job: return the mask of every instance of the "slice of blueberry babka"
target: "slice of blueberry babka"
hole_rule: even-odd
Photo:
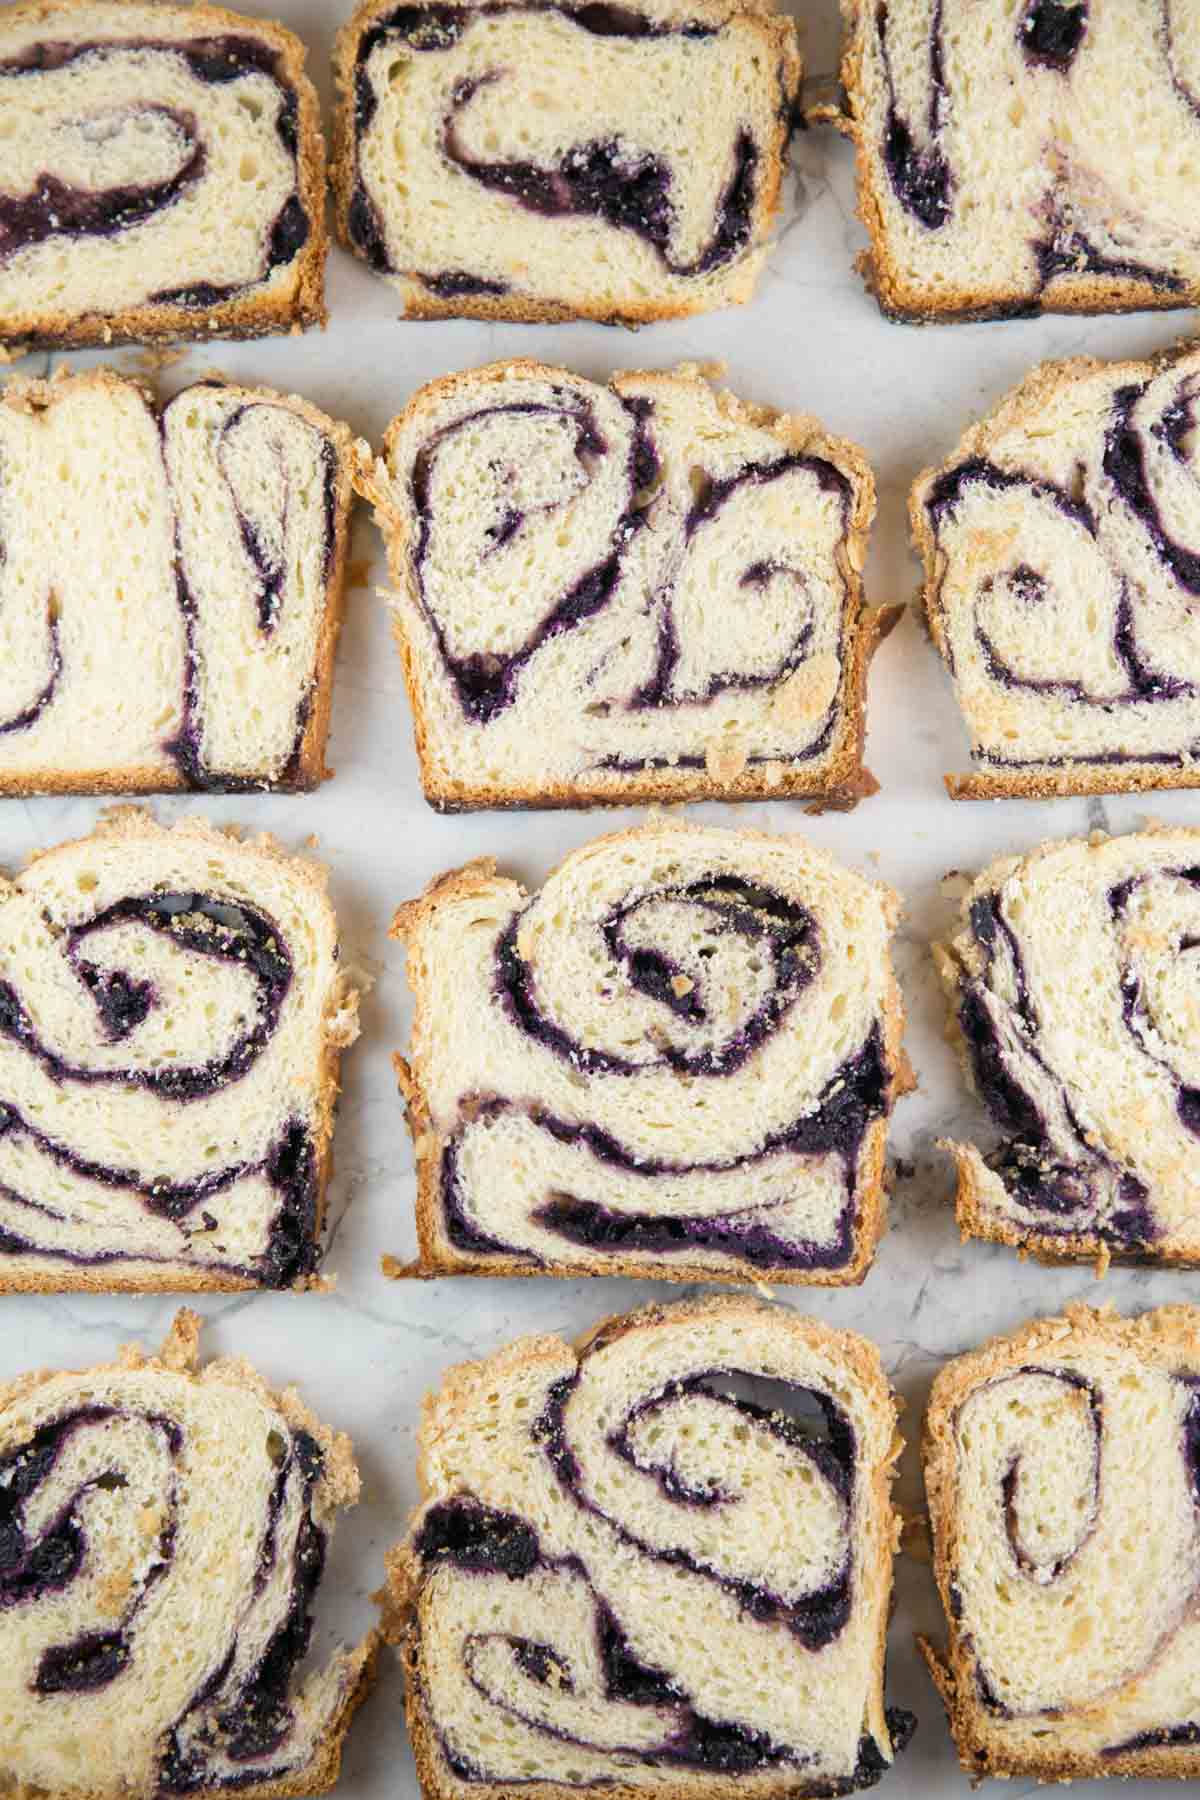
[[[440,1392],[426,1401],[420,1463],[425,1499],[389,1563],[386,1630],[403,1649],[409,1729],[426,1800],[529,1792],[531,1800],[599,1788],[619,1794],[695,1794],[721,1800],[741,1788],[766,1800],[841,1795],[875,1784],[913,1730],[912,1715],[884,1708],[883,1665],[896,1521],[887,1490],[900,1445],[894,1403],[875,1348],[863,1339],[749,1299],[708,1299],[608,1319],[575,1348],[556,1337],[529,1338],[449,1372]]]
[[[897,612],[864,612],[861,574],[875,498],[872,474],[858,447],[828,435],[815,420],[752,407],[712,388],[700,370],[618,375],[608,387],[533,361],[511,361],[437,381],[419,391],[389,429],[378,464],[359,463],[358,485],[375,503],[395,585],[394,622],[406,670],[426,797],[440,809],[806,796],[823,805],[850,805],[876,785],[862,765],[866,678],[871,652]]]
[[[282,26],[212,6],[104,0],[36,0],[0,8],[0,344],[22,348],[272,333],[324,321],[324,155],[316,94],[304,73],[304,47]]]
[[[1107,312],[1200,305],[1200,236],[1193,203],[1196,161],[1200,154],[1200,19],[1191,0],[843,0],[850,31],[843,63],[846,114],[815,109],[847,130],[857,145],[859,207],[872,247],[859,264],[885,312],[916,321],[1028,316],[1040,312]]]
[[[1200,1313],[1188,1306],[1166,1307],[1134,1319],[1073,1305],[1064,1317],[1036,1321],[948,1364],[936,1378],[925,1423],[925,1478],[949,1648],[945,1654],[921,1644],[943,1696],[963,1767],[973,1777],[1024,1777],[1047,1783],[1092,1777],[1200,1777],[1200,1710],[1195,1677],[1200,1627]]]
[[[337,928],[319,865],[285,855],[265,839],[244,842],[195,820],[166,829],[127,808],[86,838],[40,853],[14,881],[0,883],[0,1291],[233,1289],[308,1286],[317,1268],[339,1057],[356,1033],[357,994],[338,964]]]
[[[1150,361],[1110,363],[1079,359],[1039,367],[963,438],[947,462],[919,477],[910,500],[914,535],[925,565],[925,607],[934,640],[949,670],[970,736],[974,772],[946,779],[954,798],[1051,795],[1200,785],[1200,349],[1187,344]]]
[[[416,1000],[409,1063],[396,1059],[417,1151],[419,1263],[385,1265],[391,1274],[624,1275],[671,1280],[762,1280],[846,1285],[863,1279],[885,1221],[884,1155],[889,1113],[906,1082],[900,1002],[888,952],[899,909],[894,895],[797,839],[660,822],[595,841],[572,854],[532,896],[483,861],[447,875],[396,916]]]
[[[334,63],[341,92],[333,173],[341,240],[400,291],[407,316],[546,320],[581,317],[631,324],[747,301],[765,260],[779,196],[801,71],[794,24],[764,4],[727,0],[414,0],[367,0],[339,35]]]
[[[1024,857],[999,860],[979,875],[962,902],[961,931],[936,953],[951,1007],[951,1026],[969,1082],[1004,1135],[999,1147],[986,1155],[972,1143],[949,1143],[958,1165],[958,1215],[963,1234],[1009,1243],[1050,1258],[1122,1256],[1185,1264],[1200,1263],[1200,1038],[1200,831],[1162,827],[1129,836],[1049,843]]]
[[[128,1347],[119,1361],[77,1373],[38,1372],[0,1389],[0,1787],[18,1794],[56,1795],[56,1800],[162,1800],[179,1794],[202,1800],[235,1792],[247,1800],[324,1792],[336,1782],[345,1732],[373,1674],[375,1635],[302,1675],[328,1543],[339,1511],[358,1499],[359,1481],[348,1439],[316,1421],[291,1390],[278,1395],[240,1358],[197,1365],[198,1316],[182,1311],[157,1358]]]
[[[193,384],[162,406],[140,385],[102,370],[51,381],[12,381],[0,393],[0,793],[65,792],[141,793],[181,788],[223,791],[312,788],[323,778],[352,496],[350,432],[301,400],[212,380]]]

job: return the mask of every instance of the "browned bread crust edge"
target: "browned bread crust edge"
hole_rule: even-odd
[[[993,1337],[978,1348],[946,1363],[935,1378],[923,1425],[922,1456],[934,1551],[934,1569],[950,1645],[944,1653],[923,1636],[916,1639],[944,1704],[962,1768],[977,1782],[988,1776],[1031,1777],[1040,1782],[1062,1782],[1091,1777],[1200,1777],[1200,1747],[1155,1746],[1104,1758],[1054,1749],[1052,1734],[1038,1753],[1010,1751],[976,1699],[971,1652],[956,1630],[950,1598],[958,1544],[957,1464],[953,1442],[955,1411],[977,1385],[1047,1349],[1060,1356],[1071,1343],[1097,1341],[1160,1357],[1184,1349],[1193,1361],[1200,1361],[1200,1309],[1175,1303],[1127,1319],[1110,1308],[1095,1309],[1078,1303],[1067,1305],[1064,1317],[1035,1318],[1014,1332]]]
[[[425,1101],[425,1056],[420,1047],[426,1030],[428,976],[414,944],[420,922],[446,900],[473,893],[493,878],[495,860],[483,857],[436,878],[421,896],[399,907],[388,934],[408,946],[407,974],[415,1001],[409,1058],[397,1053],[392,1057],[413,1146],[417,1183],[416,1207],[418,1257],[408,1264],[386,1254],[381,1261],[382,1272],[391,1279],[430,1279],[450,1274],[501,1277],[551,1276],[567,1279],[608,1276],[679,1283],[701,1281],[721,1285],[839,1287],[860,1285],[870,1268],[886,1227],[889,1183],[886,1156],[891,1113],[896,1102],[917,1084],[902,1046],[905,1018],[901,990],[891,969],[884,1007],[884,1058],[891,1077],[886,1113],[869,1127],[864,1144],[853,1255],[841,1269],[761,1271],[750,1266],[732,1267],[685,1256],[614,1257],[594,1266],[503,1255],[484,1256],[458,1250],[444,1241],[440,1231],[441,1146]],[[650,820],[644,825],[592,841],[591,845],[643,836],[659,829],[703,829],[679,820]],[[789,835],[739,830],[739,838],[776,843]]]
[[[326,602],[314,657],[309,714],[299,745],[294,778],[230,791],[297,793],[313,791],[333,773],[324,761],[331,716],[334,663],[345,610],[347,557],[355,498],[353,436],[348,426],[329,417],[305,399],[261,385],[252,386],[213,376],[204,376],[207,385],[216,380],[229,391],[281,406],[307,421],[328,438],[337,460],[334,509],[334,544],[326,590]],[[0,796],[26,797],[49,795],[145,796],[160,793],[201,791],[190,786],[179,771],[129,765],[125,767],[0,771]],[[162,405],[151,384],[107,367],[74,373],[61,369],[48,379],[14,377],[0,389],[0,404],[19,408],[50,403],[66,389],[138,386],[157,413]],[[219,781],[204,792],[221,792]]]
[[[556,323],[582,319],[634,328],[660,320],[677,319],[751,301],[771,242],[781,203],[782,179],[804,70],[793,21],[774,12],[774,0],[689,0],[679,6],[679,16],[719,24],[739,17],[757,29],[778,70],[784,99],[774,137],[763,158],[767,176],[755,202],[751,239],[739,257],[740,267],[718,299],[698,297],[629,303],[615,313],[606,301],[583,305],[515,295],[463,294],[450,298],[433,295],[419,280],[402,276],[381,278],[401,282],[402,317],[417,320],[472,318],[494,322]],[[330,171],[337,239],[353,256],[362,256],[349,231],[349,212],[357,178],[354,82],[358,44],[363,34],[380,15],[394,10],[394,0],[365,0],[334,37],[333,68],[338,97],[335,108]],[[416,5],[436,5],[440,0],[415,0]]]
[[[183,818],[171,827],[157,824],[145,809],[135,806],[115,807],[99,820],[92,833],[32,853],[30,863],[98,835],[134,838],[174,832],[217,848],[236,842],[241,850],[289,867],[294,875],[318,893],[326,906],[326,869],[317,860],[288,852],[268,833],[245,839],[236,826],[214,827],[200,817]],[[198,1271],[175,1277],[169,1274],[121,1277],[73,1266],[17,1275],[5,1270],[0,1260],[0,1293],[168,1293],[263,1291],[260,1283],[242,1277]],[[328,1186],[333,1172],[332,1144],[342,1051],[355,1039],[359,991],[349,983],[336,996],[351,1018],[335,1032],[324,1031],[319,1059],[319,1085],[313,1132],[318,1187],[312,1241],[320,1243],[326,1220]],[[301,1279],[292,1291],[329,1291],[333,1283],[319,1273]],[[0,891],[8,882],[0,875]]]
[[[875,652],[906,610],[901,606],[865,608],[862,575],[875,505],[875,477],[860,447],[827,432],[815,419],[750,404],[722,389],[718,402],[735,423],[771,431],[789,448],[824,457],[849,477],[853,500],[845,557],[838,561],[847,589],[846,653],[837,701],[841,722],[820,779],[805,765],[783,766],[770,781],[763,769],[748,765],[738,773],[720,778],[705,771],[667,768],[592,780],[586,778],[527,787],[468,782],[440,776],[430,755],[426,707],[415,649],[403,611],[393,608],[391,625],[403,667],[425,800],[437,811],[571,809],[694,802],[802,798],[813,802],[808,811],[849,810],[879,787],[864,761],[868,671]],[[528,358],[511,358],[434,380],[416,392],[386,430],[382,446],[385,459],[413,417],[480,383],[513,378],[577,381],[571,371]],[[405,522],[371,456],[360,452],[353,470],[357,491],[372,504],[386,545],[390,579],[411,608],[418,605]],[[687,363],[672,371],[623,371],[613,382],[642,377],[687,385],[706,379]]]
[[[56,350],[138,343],[154,344],[185,340],[210,341],[215,337],[245,339],[326,325],[328,317],[324,296],[324,273],[329,244],[325,215],[326,161],[317,93],[305,70],[307,51],[301,39],[278,21],[244,15],[220,6],[188,3],[189,24],[197,31],[238,31],[261,37],[278,51],[286,79],[298,95],[297,179],[300,197],[310,223],[310,236],[294,261],[292,281],[275,292],[198,308],[148,303],[111,313],[72,313],[53,311],[0,314],[0,344],[13,356],[40,349]],[[5,10],[7,24],[39,22],[90,4],[95,0],[32,0]],[[104,0],[118,9],[122,0]]]
[[[425,1395],[417,1470],[421,1499],[410,1520],[410,1535],[386,1554],[387,1585],[378,1594],[383,1638],[397,1647],[405,1670],[406,1720],[424,1800],[523,1800],[578,1800],[579,1788],[546,1780],[524,1783],[472,1782],[468,1785],[448,1781],[424,1698],[419,1609],[422,1584],[421,1565],[409,1547],[412,1529],[432,1488],[426,1454],[436,1394]],[[899,1548],[900,1520],[889,1497],[896,1464],[905,1444],[898,1430],[898,1406],[875,1347],[868,1339],[746,1295],[710,1295],[679,1301],[651,1303],[630,1312],[606,1316],[574,1342],[577,1352],[615,1341],[628,1332],[688,1318],[699,1324],[721,1313],[771,1314],[781,1328],[815,1347],[840,1356],[850,1364],[875,1403],[888,1408],[892,1424],[892,1445],[872,1471],[872,1490],[881,1530],[873,1572],[891,1594],[893,1553]],[[440,1392],[453,1396],[457,1410],[469,1410],[479,1383],[495,1366],[561,1355],[565,1342],[556,1336],[518,1339],[487,1358],[452,1366],[444,1375]],[[829,1785],[774,1773],[738,1777],[737,1788],[761,1800],[816,1800],[830,1792]],[[692,1776],[685,1782],[656,1784],[654,1791],[663,1800],[729,1800],[729,1778]],[[881,1606],[876,1670],[881,1690],[890,1607]],[[604,1789],[615,1800],[647,1800],[645,1787],[615,1782]],[[882,1697],[877,1689],[878,1712],[882,1721]]]

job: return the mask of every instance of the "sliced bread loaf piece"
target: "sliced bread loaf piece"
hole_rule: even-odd
[[[1080,358],[1039,367],[962,439],[946,463],[921,475],[912,492],[912,528],[925,564],[925,604],[932,636],[951,673],[970,736],[974,773],[946,778],[956,799],[1200,786],[1200,347],[1187,344],[1153,360],[1107,363]]]
[[[358,1499],[359,1483],[349,1440],[315,1420],[291,1390],[275,1394],[242,1359],[222,1359],[197,1367],[198,1316],[182,1311],[157,1358],[128,1347],[118,1362],[75,1373],[37,1372],[0,1390],[0,1787],[18,1794],[54,1795],[57,1800],[157,1800],[181,1794],[204,1800],[234,1791],[248,1800],[325,1792],[336,1782],[346,1728],[372,1677],[376,1636],[301,1675],[312,1627],[312,1610],[337,1512]]]
[[[1132,1319],[1073,1305],[1065,1317],[1036,1321],[948,1364],[936,1378],[925,1423],[925,1471],[937,1576],[950,1642],[945,1655],[921,1643],[947,1709],[962,1765],[976,1781],[988,1775],[1060,1782],[1089,1777],[1200,1777],[1200,1710],[1194,1674],[1200,1650],[1200,1312],[1175,1305]]]
[[[886,0],[842,0],[850,31],[842,71],[848,114],[837,119],[857,145],[859,209],[872,243],[860,266],[885,312],[919,322],[1060,312],[1107,312],[1200,305],[1200,233],[1194,219],[1195,164],[1200,154],[1200,32],[1191,0]]]
[[[539,1800],[602,1787],[615,1795],[695,1793],[716,1800],[741,1788],[765,1800],[846,1794],[876,1782],[912,1730],[912,1717],[883,1707],[883,1660],[896,1526],[887,1491],[900,1444],[894,1403],[873,1345],[783,1310],[739,1297],[648,1308],[601,1323],[576,1349],[556,1337],[524,1338],[481,1362],[457,1366],[425,1407],[419,1464],[425,1499],[389,1565],[386,1629],[403,1649],[408,1723],[425,1800],[526,1793]]]
[[[416,1004],[409,1063],[396,1059],[417,1151],[419,1263],[385,1266],[390,1274],[596,1275],[849,1284],[863,1279],[885,1221],[884,1156],[889,1110],[905,1083],[900,1002],[888,951],[899,908],[892,892],[853,874],[801,840],[656,821],[576,850],[533,896],[482,861],[448,875],[399,913],[392,931],[405,941]]]
[[[324,322],[323,271],[327,248],[324,215],[325,164],[316,93],[304,74],[304,46],[281,26],[214,6],[110,0],[31,0],[0,8],[0,113],[4,121],[0,167],[0,344],[20,349],[190,338],[257,336]]]
[[[794,24],[766,4],[719,0],[471,0],[466,4],[366,0],[339,35],[334,61],[341,94],[333,172],[340,238],[399,291],[408,317],[468,316],[520,320],[587,318],[627,324],[703,311],[749,299],[767,254],[801,74]]]
[[[962,930],[936,953],[951,1007],[951,1026],[968,1079],[1005,1137],[986,1157],[973,1143],[949,1143],[959,1168],[958,1217],[964,1236],[983,1236],[1052,1258],[1124,1256],[1169,1263],[1200,1264],[1200,1056],[1195,1029],[1200,1012],[1200,830],[1161,828],[1121,837],[1048,843],[1025,857],[999,860],[979,875],[962,902]]]
[[[161,407],[142,386],[102,370],[48,381],[11,381],[0,395],[0,793],[308,789],[322,780],[352,494],[349,431],[301,400],[212,380],[191,385]]]
[[[867,665],[880,631],[896,614],[864,614],[861,574],[875,498],[872,474],[858,447],[831,437],[811,418],[775,414],[714,390],[699,369],[617,376],[608,388],[537,362],[513,360],[438,381],[419,391],[389,428],[381,461],[360,465],[359,486],[374,501],[396,587],[393,614],[411,699],[426,797],[437,807],[575,806],[673,799],[809,796],[826,805],[850,805],[876,785],[862,763]]]
[[[337,929],[319,865],[285,855],[266,838],[244,842],[195,820],[164,830],[134,809],[122,809],[91,836],[39,854],[14,881],[0,883],[0,1291],[234,1289],[309,1285],[317,1265],[339,1057],[356,1033],[357,994],[338,964]]]

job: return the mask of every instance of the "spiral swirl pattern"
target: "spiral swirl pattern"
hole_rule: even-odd
[[[317,1264],[337,1049],[354,1035],[354,997],[337,971],[336,925],[314,868],[261,845],[244,845],[197,823],[166,830],[127,815],[92,837],[46,853],[0,895],[0,1288],[289,1286],[306,1284]]]
[[[877,1778],[912,1721],[883,1715],[880,1662],[891,1567],[886,1471],[894,1453],[894,1411],[875,1353],[862,1341],[740,1299],[647,1311],[605,1324],[578,1355],[557,1339],[526,1339],[486,1361],[453,1371],[425,1422],[428,1500],[389,1566],[391,1598],[409,1669],[409,1723],[422,1773],[475,1781],[656,1786],[773,1772],[830,1794]],[[746,1398],[747,1384],[769,1403]]]
[[[376,0],[361,7],[337,43],[343,138],[350,152],[336,167],[341,233],[348,246],[401,290],[409,314],[524,317],[599,317],[609,322],[687,313],[748,297],[765,253],[801,69],[791,23],[727,5],[699,4],[694,17],[654,5],[507,0],[399,6]],[[706,94],[703,118],[696,112],[696,93]]]
[[[876,627],[863,617],[860,571],[875,497],[870,471],[854,446],[829,437],[811,420],[772,415],[715,392],[696,371],[617,377],[609,388],[542,365],[514,361],[433,384],[417,395],[387,433],[385,459],[368,480],[398,586],[396,621],[406,666],[427,793],[436,805],[567,804],[659,797],[807,793],[851,803],[870,781],[861,764],[865,675]]]
[[[1200,448],[1195,431],[1200,400],[1200,354],[1188,350],[1150,363],[1100,365],[1083,360],[1039,369],[961,442],[949,463],[922,476],[913,492],[914,525],[927,565],[926,601],[933,633],[949,669],[971,738],[977,774],[947,779],[956,797],[1194,785],[1200,781]]]
[[[350,434],[304,403],[215,381],[189,386],[160,410],[140,387],[103,372],[58,381],[11,383],[0,406],[0,791],[149,791],[187,786],[207,790],[310,787],[321,777],[332,660],[339,622],[351,484],[340,466]]]
[[[1172,1307],[1132,1321],[1078,1307],[1061,1320],[1040,1321],[950,1364],[935,1381],[926,1428],[926,1478],[935,1538],[937,1569],[951,1634],[948,1658],[924,1647],[948,1704],[963,1764],[972,1772],[1058,1779],[1103,1774],[1185,1775],[1200,1770],[1193,1675],[1199,1628],[1195,1616],[1200,1579],[1200,1341],[1193,1309]]]
[[[1020,861],[997,864],[978,878],[963,906],[963,931],[940,956],[968,1077],[1006,1137],[986,1158],[973,1144],[951,1144],[960,1166],[959,1211],[963,1229],[1053,1255],[1132,1254],[1170,1261],[1194,1261],[1200,1253],[1194,1171],[1200,1116],[1200,1059],[1195,1048],[1195,1023],[1200,1005],[1200,836],[1192,831],[1163,829],[1116,839],[1051,844]]]
[[[1187,202],[1200,136],[1200,19],[1195,0],[1147,0],[1131,8],[1080,0],[888,0],[884,5],[858,0],[848,56],[850,127],[860,148],[860,206],[873,238],[866,274],[886,311],[907,318],[1016,317],[1043,311],[1110,311],[1195,304],[1200,288],[1200,243]],[[1138,105],[1121,105],[1136,71]]]
[[[245,333],[321,318],[323,160],[313,91],[303,75],[303,49],[287,31],[208,7],[132,5],[118,16],[102,4],[10,9],[0,28],[0,109],[5,119],[3,172],[0,177],[0,336],[10,343],[106,343],[139,335],[207,336],[210,328]]]
[[[100,1771],[117,1770],[132,1796],[239,1790],[300,1773],[321,1774],[363,1684],[368,1647],[338,1656],[302,1684],[297,1673],[311,1634],[311,1612],[335,1511],[358,1496],[348,1444],[316,1424],[291,1396],[279,1401],[243,1363],[213,1363],[199,1377],[191,1370],[199,1319],[182,1313],[158,1363],[128,1352],[124,1363],[75,1375],[30,1376],[0,1395],[0,1773],[18,1785],[50,1792],[98,1791]]]
[[[421,1268],[489,1272],[637,1271],[672,1280],[708,1275],[838,1283],[862,1278],[882,1222],[881,1174],[886,1123],[897,1081],[900,1021],[888,954],[894,898],[795,841],[662,824],[600,840],[571,857],[532,898],[478,864],[445,879],[398,917],[417,999],[410,1067],[401,1065],[418,1152]]]

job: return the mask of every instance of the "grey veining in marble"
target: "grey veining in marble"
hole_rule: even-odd
[[[367,584],[353,591],[337,676],[330,760],[338,775],[315,797],[159,801],[160,817],[191,811],[272,831],[295,848],[314,832],[330,865],[348,956],[373,974],[360,1043],[346,1060],[337,1144],[330,1296],[253,1296],[203,1302],[209,1350],[245,1352],[273,1379],[296,1382],[315,1409],[353,1435],[364,1476],[364,1503],[342,1525],[322,1595],[320,1642],[369,1624],[385,1547],[397,1537],[416,1497],[412,1450],[421,1397],[448,1363],[487,1352],[521,1332],[578,1332],[598,1315],[682,1290],[622,1282],[483,1281],[392,1284],[378,1272],[381,1253],[411,1251],[412,1161],[389,1058],[404,1041],[409,1010],[401,950],[386,937],[392,909],[445,867],[485,853],[532,884],[586,838],[634,814],[435,817],[420,798],[401,676],[376,586],[386,580],[380,539],[361,512],[352,554],[371,563]],[[1079,321],[1064,319],[918,330],[884,322],[850,266],[864,239],[853,212],[851,151],[833,131],[799,136],[777,252],[752,307],[626,335],[593,326],[534,327],[397,323],[394,294],[338,249],[330,258],[331,325],[325,334],[191,350],[162,377],[173,388],[211,368],[301,392],[374,440],[415,387],[441,374],[511,354],[534,354],[603,378],[621,367],[667,366],[681,359],[724,360],[729,384],[750,399],[812,414],[865,446],[879,478],[880,507],[867,581],[875,603],[908,599],[918,576],[906,539],[907,485],[1036,360],[1072,353],[1146,354],[1187,330],[1186,314]],[[1147,815],[1200,822],[1197,797],[955,805],[943,795],[942,771],[965,766],[965,739],[934,653],[910,614],[881,649],[872,673],[868,758],[884,790],[853,813],[810,819],[793,803],[696,810],[723,822],[799,831],[901,891],[907,905],[898,958],[920,1091],[899,1106],[892,1143],[899,1165],[890,1233],[864,1286],[852,1291],[789,1291],[786,1303],[876,1338],[908,1409],[900,1503],[911,1513],[921,1506],[915,1441],[927,1386],[942,1359],[1069,1299],[1110,1300],[1127,1309],[1194,1297],[1198,1277],[1115,1270],[1098,1284],[1089,1269],[1047,1271],[1000,1249],[959,1243],[950,1206],[951,1172],[934,1139],[983,1127],[942,1036],[942,1008],[927,949],[954,911],[943,877],[1004,852],[1098,825],[1127,830]],[[175,1308],[172,1299],[70,1297],[0,1299],[0,1381],[31,1365],[88,1363],[133,1336],[157,1340]],[[892,1697],[920,1714],[918,1737],[879,1791],[894,1800],[946,1800],[966,1793],[934,1692],[913,1649],[913,1631],[939,1629],[929,1567],[901,1559],[890,1663]],[[347,1800],[416,1800],[395,1665],[391,1661],[351,1736],[340,1793]],[[90,830],[97,802],[50,800],[0,802],[0,866],[14,868],[29,849]],[[278,0],[275,10],[305,36],[328,99],[327,47],[350,1]],[[836,65],[834,0],[794,0],[811,68],[825,74]],[[1126,1800],[1150,1800],[1154,1785],[1125,1786]],[[1018,1781],[996,1791],[1013,1800],[1034,1790]],[[117,366],[137,369],[136,353],[119,352]]]

